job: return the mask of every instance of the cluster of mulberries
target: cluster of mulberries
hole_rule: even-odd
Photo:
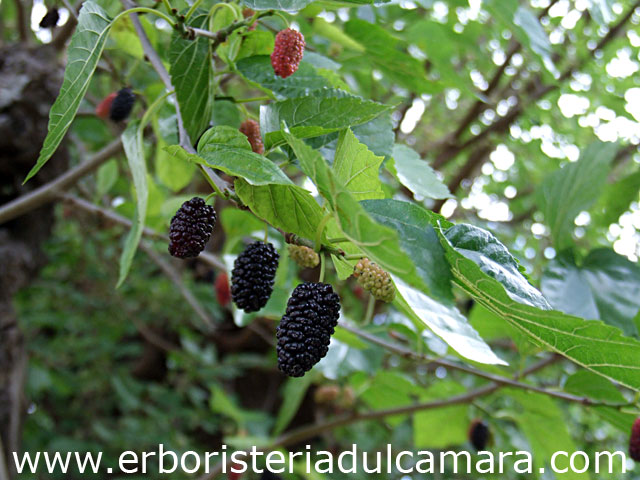
[[[205,246],[208,241],[215,226],[216,220],[216,213],[213,207],[205,204],[204,199],[195,197],[183,203],[171,220],[169,238],[170,238],[169,251],[172,256],[180,258],[196,257],[204,250]]]
[[[305,282],[295,288],[288,302],[286,312],[277,328],[277,345],[278,367],[285,374],[292,377],[301,377],[325,356],[328,350],[329,343],[338,321],[340,309],[340,301],[330,284]]]
[[[254,120],[248,119],[242,123],[239,129],[248,139],[251,146],[253,152],[263,155],[264,151],[264,144],[261,136],[259,123]]]
[[[391,302],[395,297],[395,287],[389,274],[384,270],[367,258],[361,258],[354,268],[354,276],[358,279],[358,283],[366,290],[370,292],[376,299],[386,302]]]
[[[309,247],[290,244],[288,247],[288,251],[291,258],[299,265],[304,268],[315,268],[319,263],[320,259],[318,253]]]
[[[285,79],[296,72],[303,56],[305,45],[304,37],[299,31],[288,28],[279,32],[276,36],[274,49],[271,55],[271,63],[274,70],[275,74]]]
[[[640,418],[636,418],[632,427],[631,434],[629,442],[629,453],[631,458],[636,462],[640,462]]]
[[[108,118],[114,122],[119,122],[125,120],[131,114],[135,100],[135,95],[131,89],[126,87],[117,92],[113,92],[103,99],[97,106],[95,110],[96,116],[103,119],[107,119]]]
[[[52,28],[56,27],[60,17],[59,14],[58,8],[52,6],[46,13],[41,20],[39,24],[39,28]]]
[[[279,259],[279,254],[271,243],[257,241],[252,243],[236,258],[232,272],[231,285],[231,293],[232,299],[236,306],[248,313],[257,311],[266,305],[272,292]]]
[[[488,442],[490,438],[490,431],[488,425],[484,421],[480,420],[474,420],[471,424],[468,434],[470,442],[477,451],[483,451],[486,449]]]

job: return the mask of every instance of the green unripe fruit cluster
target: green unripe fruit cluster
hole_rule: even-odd
[[[354,276],[358,279],[358,283],[366,290],[370,292],[376,299],[386,302],[392,302],[395,297],[395,287],[389,273],[384,270],[376,264],[372,262],[367,258],[361,258],[354,268]]]
[[[296,263],[302,267],[307,268],[314,268],[318,265],[320,260],[318,254],[312,249],[308,247],[289,244],[288,247],[288,251],[290,256]]]

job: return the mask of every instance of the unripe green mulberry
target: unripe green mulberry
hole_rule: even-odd
[[[307,268],[314,268],[318,265],[320,260],[318,254],[312,249],[308,247],[289,244],[288,247],[289,255],[296,263],[302,267]]]
[[[358,283],[366,290],[370,292],[376,299],[386,302],[392,302],[395,297],[395,287],[389,274],[376,264],[372,262],[367,258],[361,258],[354,268],[354,276],[358,279]]]

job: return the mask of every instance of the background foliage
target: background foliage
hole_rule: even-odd
[[[397,450],[469,449],[466,432],[473,418],[484,418],[493,432],[492,450],[531,450],[541,467],[555,450],[625,450],[640,388],[640,236],[640,164],[639,3],[628,0],[530,0],[351,2],[292,0],[249,0],[219,4],[204,0],[182,26],[165,3],[141,0],[136,18],[122,14],[130,1],[85,1],[67,51],[65,81],[51,112],[50,129],[32,177],[66,137],[73,168],[120,136],[124,151],[106,156],[97,169],[74,186],[59,205],[56,228],[46,248],[50,262],[35,283],[15,297],[30,356],[26,393],[30,404],[22,441],[25,451],[105,450],[105,462],[114,464],[123,449],[153,450],[159,441],[175,451],[212,451],[224,443],[240,448],[254,444],[295,449],[307,442],[336,452],[353,444],[374,452],[390,442]],[[341,293],[342,319],[327,357],[303,379],[285,379],[276,369],[274,330],[292,289],[301,279],[316,280],[318,271],[302,271],[287,257],[283,232],[323,242],[331,260],[326,279]],[[228,269],[248,237],[263,238],[265,220],[281,256],[274,295],[260,314],[246,315],[216,301],[214,279]],[[213,182],[233,193],[215,201],[220,220],[204,261],[171,262],[162,238],[177,207],[196,192],[207,197]],[[355,262],[339,256],[336,249],[366,255],[392,273],[399,294],[392,305],[377,304],[372,319],[366,315],[368,298],[349,277]],[[299,71],[285,80],[274,76],[268,55],[285,18],[304,34],[307,46]],[[91,114],[100,99],[129,83],[140,100],[125,131]],[[259,119],[267,153],[256,155],[237,128],[246,117]],[[1,2],[4,43],[18,41],[19,3]],[[260,17],[254,30],[242,16],[242,7],[256,8]],[[169,6],[184,14],[192,7],[185,0],[172,0]],[[36,2],[31,13],[37,24],[45,9]],[[49,32],[36,29],[37,42],[49,42]],[[593,471],[557,477],[597,478]],[[428,408],[429,402],[453,399],[441,408]],[[326,231],[317,231],[327,213]],[[332,418],[347,419],[334,428]]]

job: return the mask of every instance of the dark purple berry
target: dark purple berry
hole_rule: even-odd
[[[340,300],[330,284],[305,282],[295,288],[288,302],[287,309],[277,329],[277,344],[278,366],[281,371],[290,377],[301,377],[327,354],[329,344],[338,322],[340,309]]]
[[[210,237],[216,222],[216,214],[213,207],[205,204],[204,199],[195,197],[183,203],[171,220],[169,237],[170,239],[169,252],[173,257],[183,258],[196,257],[203,251]]]
[[[258,311],[267,304],[272,292],[279,259],[279,254],[272,244],[257,241],[247,246],[243,252],[236,258],[232,272],[231,283],[231,296],[237,307],[248,313]]]

